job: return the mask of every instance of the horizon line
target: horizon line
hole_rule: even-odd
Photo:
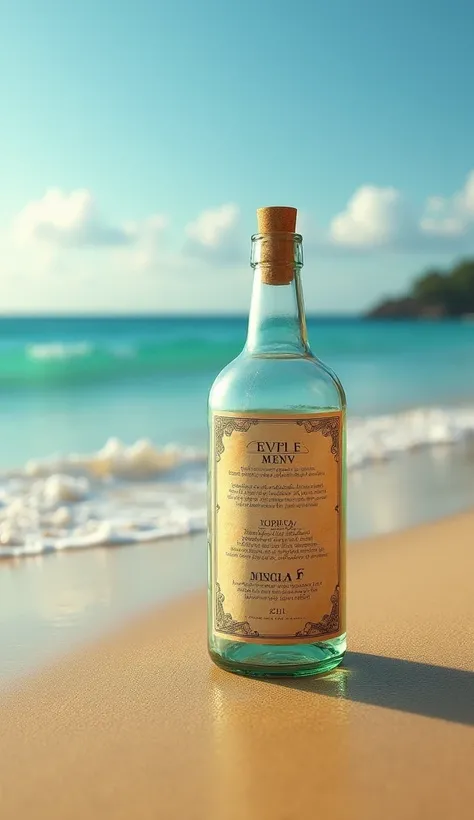
[[[90,319],[94,318],[111,319],[123,318],[150,319],[214,319],[248,319],[248,312],[213,312],[209,313],[183,312],[103,312],[99,311],[69,312],[0,312],[0,320],[9,319],[54,319],[58,318],[69,319]],[[364,312],[344,313],[329,312],[306,312],[306,317],[329,318],[335,319],[364,318]]]

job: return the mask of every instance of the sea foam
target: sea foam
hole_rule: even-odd
[[[167,472],[184,464],[205,461],[205,454],[193,448],[181,448],[174,445],[169,445],[163,448],[157,448],[148,439],[142,439],[130,446],[126,446],[116,438],[111,438],[101,450],[87,455],[80,454],[56,455],[46,459],[30,460],[25,467],[25,473],[30,476],[47,476],[57,472],[88,475],[95,478],[109,478],[118,477],[133,480],[141,479]]]
[[[53,551],[157,540],[166,537],[180,536],[204,530],[206,526],[206,454],[196,449],[170,445],[161,449],[146,439],[129,446],[111,438],[101,450],[88,454],[58,454],[45,459],[30,460],[22,469],[0,475],[0,557],[17,557]],[[425,447],[435,447],[466,443],[474,434],[474,407],[419,408],[397,414],[350,418],[348,424],[348,470],[368,469],[371,464],[393,458],[399,453]]]
[[[28,345],[26,351],[29,358],[36,360],[60,360],[85,357],[91,355],[94,351],[94,346],[88,342],[66,343],[54,342],[56,343],[48,343]]]
[[[413,450],[425,446],[448,445],[455,444],[474,434],[474,407],[445,409],[441,408],[418,408],[397,414],[348,419],[348,469],[359,468],[374,462],[388,459],[401,452]]]

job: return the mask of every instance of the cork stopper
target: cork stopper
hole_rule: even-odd
[[[257,209],[258,234],[288,233],[294,233],[296,229],[296,225],[297,209],[292,207],[276,206],[270,206]]]
[[[260,241],[260,261],[262,280],[265,284],[278,285],[288,284],[293,280],[294,272],[294,241],[291,235],[295,233],[297,212],[294,207],[272,206],[257,209],[258,232],[261,236]]]

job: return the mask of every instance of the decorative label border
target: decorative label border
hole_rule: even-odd
[[[300,643],[326,640],[341,634],[341,610],[340,601],[342,541],[340,507],[342,488],[342,469],[340,457],[341,453],[342,411],[305,417],[300,415],[268,416],[261,415],[257,416],[220,411],[212,414],[212,446],[213,476],[212,489],[211,540],[213,563],[214,589],[212,611],[212,621],[214,633],[240,640],[259,643],[281,641]],[[266,635],[252,630],[248,621],[236,621],[230,613],[224,610],[225,597],[217,580],[218,574],[218,553],[216,539],[217,525],[217,515],[221,507],[217,502],[217,466],[225,449],[225,436],[230,437],[233,432],[246,432],[261,421],[267,423],[295,423],[304,427],[307,433],[320,432],[323,436],[332,438],[331,452],[339,466],[337,473],[338,478],[336,511],[337,515],[337,583],[330,600],[332,605],[331,611],[323,616],[318,623],[308,621],[303,628],[292,635]]]

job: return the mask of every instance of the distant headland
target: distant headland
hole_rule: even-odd
[[[401,297],[387,298],[367,312],[367,318],[396,319],[412,319],[421,318],[426,319],[465,318],[474,319],[474,259],[461,261],[450,270],[446,271],[431,270],[416,279],[410,291]]]

